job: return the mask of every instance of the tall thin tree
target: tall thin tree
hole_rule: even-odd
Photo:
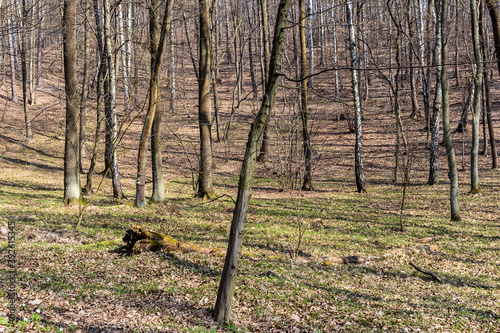
[[[450,128],[450,115],[449,96],[447,72],[448,48],[448,34],[447,30],[448,12],[448,0],[436,0],[441,32],[441,70],[442,102],[443,124],[443,137],[446,149],[449,170],[448,174],[450,182],[450,212],[452,221],[460,221],[458,201],[458,177],[456,164],[456,160]]]
[[[212,179],[213,175],[212,166],[212,147],[211,124],[210,98],[211,84],[210,80],[211,62],[211,35],[210,31],[211,23],[210,14],[211,0],[199,0],[199,76],[198,80],[199,90],[199,118],[200,140],[200,154],[199,167],[198,190],[197,195],[202,198],[206,197],[210,198],[214,196],[213,183]]]
[[[151,2],[150,9],[150,28],[151,66],[151,73],[149,89],[149,100],[148,111],[144,123],[138,150],[138,163],[136,187],[136,199],[135,203],[137,207],[143,207],[146,205],[145,196],[145,176],[146,162],[147,142],[154,126],[154,122],[157,121],[157,126],[155,136],[159,136],[159,119],[155,117],[160,111],[159,104],[160,100],[159,73],[162,61],[162,58],[170,26],[174,0],[168,0],[166,6],[160,34],[159,27],[156,21],[157,13],[160,2],[155,0]],[[153,148],[153,172],[157,173],[153,194],[152,201],[159,202],[164,200],[163,177],[158,175],[161,170],[161,155],[154,151],[161,148],[157,146]],[[154,136],[151,143],[159,145],[159,141],[153,141]]]
[[[214,311],[214,316],[217,322],[222,323],[229,323],[231,319],[231,309],[241,253],[242,234],[248,206],[249,199],[251,194],[252,180],[257,156],[258,144],[262,137],[264,129],[267,124],[274,104],[279,83],[279,75],[281,71],[282,56],[283,52],[285,37],[285,26],[290,6],[291,0],[281,0],[279,5],[275,28],[269,71],[266,89],[258,115],[252,124],[249,134],[244,158],[239,180],[237,199],[233,215],[226,257],[218,291],[217,299]]]
[[[78,102],[77,60],[76,43],[76,1],[64,0],[63,30],[63,40],[64,66],[66,101],[66,127],[65,142],[64,165],[64,201],[68,204],[75,204],[80,202],[81,194],[79,162],[79,148],[80,112]]]
[[[357,49],[356,36],[354,24],[354,12],[352,0],[347,0],[346,4],[347,16],[349,31],[349,46],[351,58],[351,68],[353,95],[354,102],[356,138],[355,145],[355,172],[357,191],[361,193],[366,191],[362,147],[362,123],[361,104],[359,91],[358,74],[358,69],[359,61],[356,50]]]
[[[481,97],[483,74],[483,58],[481,50],[479,31],[479,20],[476,0],[470,0],[471,29],[472,31],[474,55],[475,59],[473,75],[475,88],[472,106],[473,117],[472,132],[471,159],[471,188],[470,192],[474,194],[479,192],[480,188],[479,182],[478,167],[479,135],[479,124],[481,109]]]

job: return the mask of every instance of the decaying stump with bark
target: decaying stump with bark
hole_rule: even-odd
[[[135,254],[147,251],[154,251],[163,250],[169,252],[179,251],[184,253],[195,252],[203,254],[216,255],[225,255],[225,251],[217,248],[206,248],[187,243],[182,242],[171,237],[172,236],[146,230],[143,226],[135,226],[128,230],[122,240],[126,243],[125,250],[129,251]]]

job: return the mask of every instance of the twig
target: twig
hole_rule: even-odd
[[[231,196],[227,194],[224,194],[212,199],[205,202],[200,203],[189,207],[193,208],[209,203],[213,202],[221,198],[226,197],[230,198],[232,201],[232,202],[236,204],[236,202]]]
[[[439,282],[443,282],[442,281],[436,274],[429,271],[424,270],[422,269],[410,262],[409,265],[413,267],[415,269],[420,272],[428,275]]]

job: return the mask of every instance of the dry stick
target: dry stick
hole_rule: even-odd
[[[435,273],[428,271],[422,269],[410,262],[409,265],[411,266],[418,271],[422,273],[426,274],[430,276],[435,280],[439,282],[443,282],[442,281]]]

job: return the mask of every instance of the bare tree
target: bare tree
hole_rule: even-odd
[[[346,5],[349,30],[349,44],[351,59],[351,67],[352,83],[355,117],[355,129],[356,133],[355,150],[355,171],[357,191],[361,193],[366,191],[365,179],[363,162],[362,143],[361,105],[358,80],[358,70],[359,60],[357,56],[356,47],[357,49],[356,36],[354,26],[354,19],[353,17],[354,13],[352,0],[347,0]]]
[[[456,160],[450,128],[450,116],[449,97],[447,73],[448,47],[448,34],[447,30],[448,10],[448,4],[447,0],[437,0],[438,19],[440,23],[441,35],[441,70],[440,74],[442,90],[443,133],[443,137],[446,148],[449,172],[448,172],[450,183],[450,206],[451,220],[456,221],[460,221],[458,202],[458,177],[456,165]]]
[[[281,66],[285,35],[285,26],[291,0],[281,0],[279,5],[275,28],[268,78],[266,86],[266,91],[258,114],[251,126],[240,176],[236,205],[234,210],[229,239],[228,247],[214,311],[215,320],[220,323],[229,323],[231,319],[231,307],[241,254],[242,233],[248,207],[248,204],[251,193],[252,181],[257,155],[257,147],[269,119],[274,104],[279,82],[279,75],[281,71]]]
[[[199,0],[199,26],[200,30],[199,49],[199,77],[198,81],[199,89],[199,118],[200,140],[200,156],[198,186],[198,191],[197,195],[202,198],[206,197],[210,198],[214,196],[212,177],[212,141],[211,130],[210,97],[211,84],[210,79],[211,62],[210,31],[210,14],[211,0]]]
[[[66,104],[66,127],[65,142],[64,165],[64,200],[66,204],[76,204],[80,202],[81,195],[81,191],[79,167],[79,141],[80,119],[78,100],[77,63],[76,42],[76,1],[64,0],[63,30],[64,70],[65,78]]]
[[[483,59],[481,50],[479,30],[479,20],[477,10],[477,5],[476,0],[470,0],[471,27],[473,39],[473,45],[475,61],[473,74],[474,78],[474,95],[472,105],[473,116],[472,135],[471,158],[471,190],[470,192],[474,194],[479,192],[480,188],[479,182],[478,167],[479,135],[479,122],[481,110],[481,97],[483,74]]]
[[[146,205],[145,196],[145,175],[147,144],[148,139],[156,122],[155,134],[152,138],[153,162],[153,172],[156,176],[153,182],[154,186],[152,202],[160,202],[164,200],[164,196],[163,179],[161,169],[161,148],[157,137],[160,136],[159,130],[160,118],[155,116],[161,112],[159,105],[160,101],[159,73],[168,32],[171,20],[174,0],[168,0],[166,6],[160,34],[159,27],[156,20],[159,5],[160,1],[154,0],[150,6],[150,41],[151,63],[151,73],[149,89],[149,100],[148,111],[144,123],[138,150],[138,163],[136,187],[136,198],[135,203],[137,207],[143,207]]]
[[[302,122],[302,133],[304,157],[304,172],[302,186],[302,190],[312,190],[312,184],[311,165],[312,161],[308,123],[308,102],[307,97],[308,82],[307,78],[308,74],[308,70],[306,36],[305,30],[306,20],[305,5],[304,0],[299,0],[299,19],[300,41],[300,58],[301,69],[300,74],[301,78],[300,109],[300,115]]]
[[[106,126],[106,157],[108,161],[107,166],[111,172],[113,192],[113,198],[118,199],[125,198],[121,186],[116,150],[118,135],[118,129],[116,109],[116,79],[115,64],[112,50],[111,19],[111,9],[109,0],[104,0],[103,4],[104,20],[104,60],[106,64],[107,74],[104,81],[105,108]]]

